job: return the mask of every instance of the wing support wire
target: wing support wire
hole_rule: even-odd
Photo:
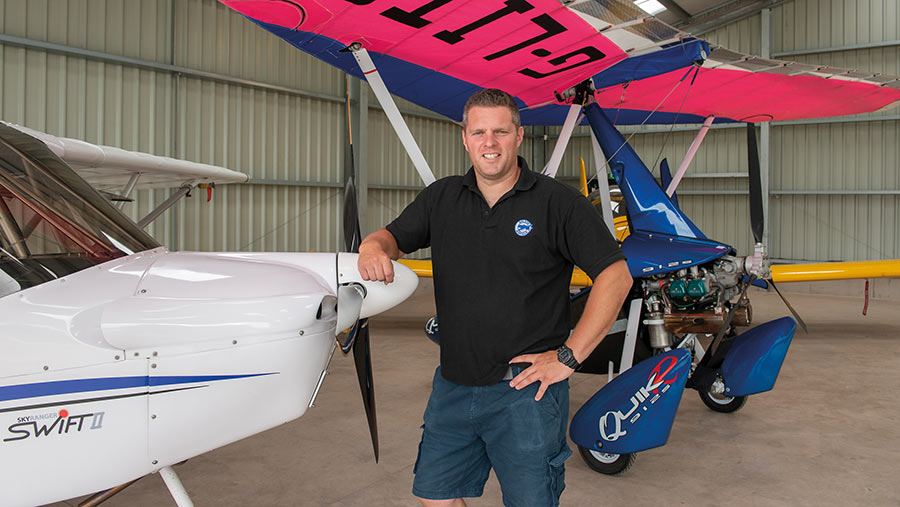
[[[403,119],[393,99],[366,49],[359,43],[354,43],[346,49],[351,52],[389,120],[421,178],[426,186],[430,185],[436,179],[407,125]]]
[[[672,179],[666,191],[667,196],[672,197],[676,190],[687,169],[697,152],[716,116],[710,115],[705,120],[692,143],[688,151]]]

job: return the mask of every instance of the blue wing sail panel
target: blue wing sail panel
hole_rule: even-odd
[[[599,90],[625,82],[629,82],[656,76],[687,67],[684,63],[689,60],[700,65],[710,53],[708,42],[697,39],[684,39],[679,43],[675,43],[659,51],[632,58],[628,58],[614,65],[605,71],[594,76],[592,81],[595,89]]]
[[[691,354],[683,349],[678,349],[644,360],[620,375],[600,390],[578,410],[571,423],[570,436],[577,445],[589,449],[616,454],[632,453],[664,445],[667,441],[678,405],[690,370]]]
[[[455,77],[381,53],[369,52],[372,58],[391,93],[456,121],[461,121],[463,107],[469,96],[484,87]],[[611,86],[654,75],[691,66],[698,60],[702,60],[709,51],[707,43],[697,39],[687,39],[674,46],[655,53],[629,58],[595,75],[592,79],[603,86]],[[352,55],[341,51],[347,45],[322,35],[300,30],[295,30],[247,17],[252,21],[301,50],[357,78],[365,79]],[[562,125],[568,111],[568,105],[552,104],[527,109],[523,101],[516,99],[521,111],[521,121],[523,125]],[[640,123],[646,121],[650,112],[635,110],[624,113],[621,123]],[[684,114],[678,117],[680,122],[688,123],[693,122],[702,123],[704,117]],[[657,112],[653,120],[667,121],[669,115]]]

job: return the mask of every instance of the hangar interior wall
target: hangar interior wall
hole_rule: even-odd
[[[176,205],[147,229],[164,244],[180,250],[333,250],[341,248],[341,195],[346,141],[345,77],[337,70],[294,49],[212,0],[73,1],[57,0],[0,0],[0,34],[69,47],[66,52],[0,41],[0,119],[67,137],[229,167],[250,174],[250,184],[217,187],[211,203],[197,195]],[[799,260],[850,260],[900,257],[897,161],[900,111],[894,110],[845,121],[772,124],[769,234],[772,257]],[[899,16],[896,0],[792,0],[772,9],[770,50],[775,57],[900,75]],[[733,244],[743,253],[751,248],[747,206],[746,149],[743,129],[718,128],[711,130],[679,190],[682,206],[709,236]],[[374,98],[370,96],[365,160],[369,187],[367,211],[369,230],[388,222],[414,197],[420,181]],[[463,171],[468,164],[455,124],[398,100],[425,155],[438,176]],[[677,167],[695,132],[657,129],[630,139],[638,152],[658,174],[658,159],[665,157]],[[761,15],[756,15],[703,35],[708,40],[748,53],[760,53]],[[564,159],[559,176],[576,182],[580,155],[594,172],[587,130],[580,128]],[[538,169],[548,157],[558,129],[531,129],[521,151]],[[145,190],[125,209],[134,219],[143,216],[169,195],[170,190]],[[86,50],[189,70],[142,67],[83,54]],[[799,56],[790,52],[834,49]],[[893,40],[893,45],[864,46]]]
[[[249,184],[218,186],[210,203],[200,191],[171,208],[147,228],[152,235],[172,249],[210,251],[330,251],[342,249],[341,226],[345,147],[347,142],[346,79],[341,72],[293,48],[213,0],[72,1],[62,0],[0,0],[0,119],[64,137],[227,167],[250,175]],[[395,216],[422,185],[381,111],[374,106],[369,111],[368,177],[370,188],[370,223],[381,225]],[[458,141],[458,128],[451,122],[400,100],[401,110],[412,113],[410,127],[438,175],[459,171],[465,155]],[[169,197],[171,189],[142,190],[123,210],[137,220]]]

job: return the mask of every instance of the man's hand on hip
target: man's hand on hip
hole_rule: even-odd
[[[540,400],[550,385],[566,379],[573,374],[574,370],[559,361],[555,349],[538,354],[525,354],[513,358],[509,363],[531,363],[531,365],[510,381],[510,387],[520,390],[537,381],[540,385],[534,401]]]

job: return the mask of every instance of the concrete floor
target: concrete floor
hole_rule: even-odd
[[[900,301],[870,301],[867,317],[861,316],[862,298],[791,294],[792,302],[809,324],[810,334],[796,334],[774,391],[751,397],[743,409],[731,415],[708,411],[693,390],[685,391],[667,446],[638,454],[634,467],[622,477],[606,477],[591,471],[576,453],[567,463],[566,487],[561,505],[623,504],[645,506],[690,504],[699,506],[900,505],[900,407],[893,389],[900,363]],[[175,468],[196,506],[289,505],[332,506],[377,506],[418,505],[409,494],[422,417],[439,349],[424,337],[422,326],[433,311],[429,281],[425,281],[409,302],[371,321],[381,453],[380,462],[375,465],[351,358],[335,357],[315,407],[300,419],[196,458]],[[159,475],[147,476],[106,504],[112,506],[174,505]],[[605,377],[576,374],[571,380],[571,413],[605,383]],[[788,314],[777,296],[759,291],[752,294],[756,323]],[[499,486],[492,475],[482,498],[469,501],[469,506],[502,506]],[[77,505],[77,500],[55,505]]]

